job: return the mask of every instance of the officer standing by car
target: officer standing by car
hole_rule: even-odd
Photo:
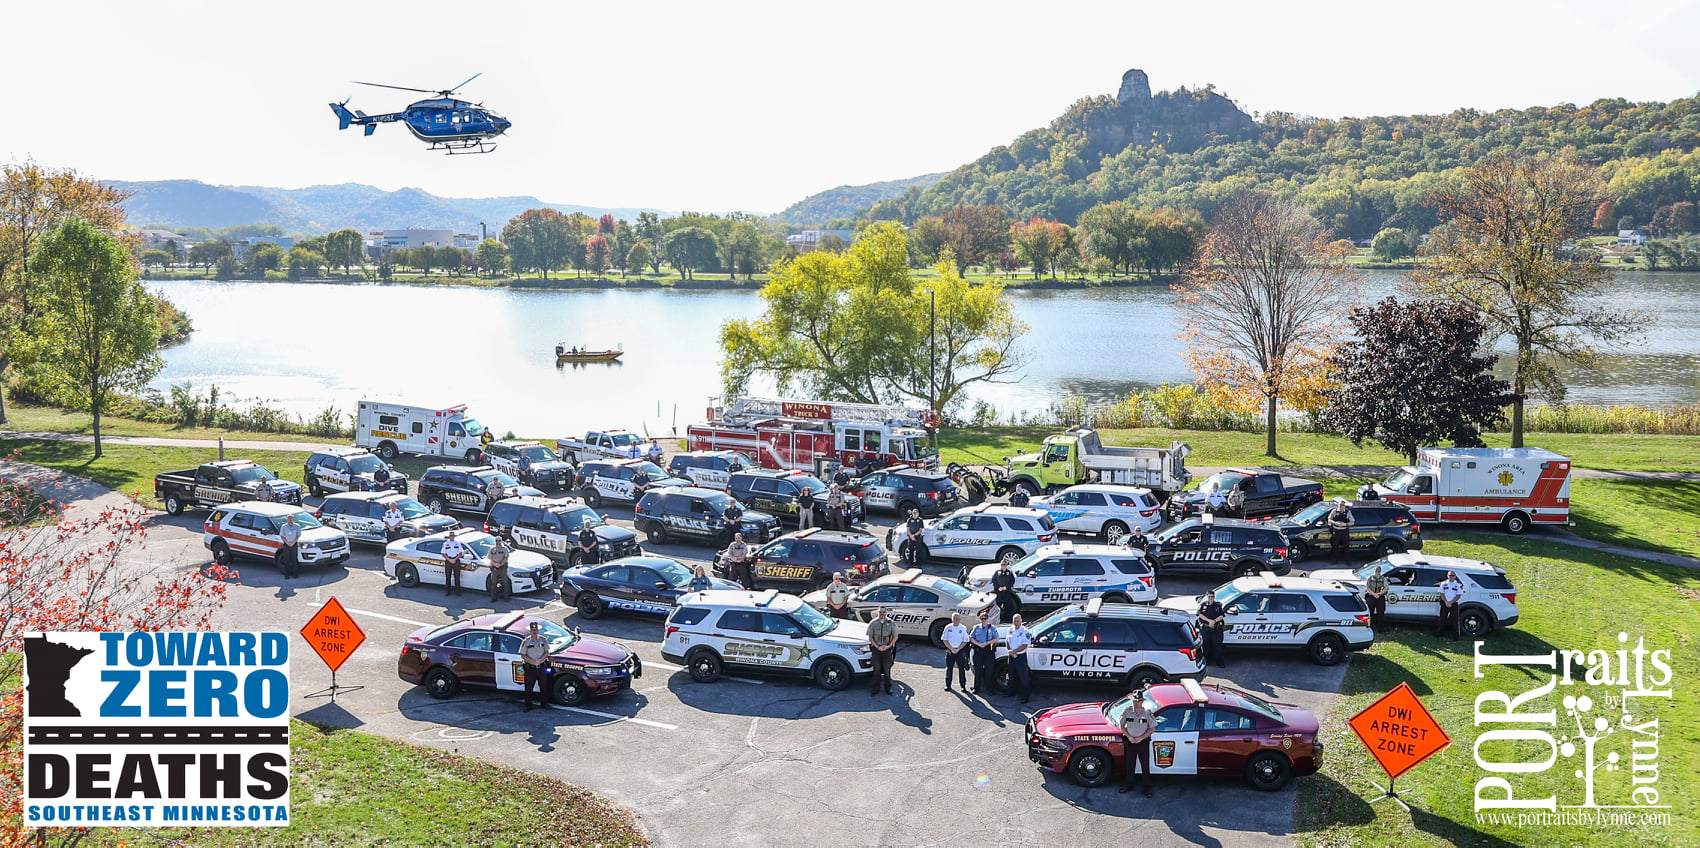
[[[1219,485],[1213,487],[1211,491],[1207,494],[1206,503],[1208,512],[1213,515],[1223,515],[1226,503],[1226,496]]]
[[[1022,617],[1017,612],[1012,619],[1012,627],[1006,637],[1006,643],[1009,653],[1009,668],[1012,693],[1018,695],[1021,703],[1028,703],[1031,695],[1031,681],[1029,661],[1027,653],[1032,644],[1033,634],[1024,626]]]
[[[1000,563],[1000,567],[992,576],[992,585],[1000,614],[1000,620],[1013,621],[1020,607],[1020,602],[1014,590],[1015,578],[1009,563],[1005,561]]]
[[[580,556],[579,563],[583,565],[592,565],[600,563],[599,538],[591,527],[587,525],[581,528],[577,541]]]
[[[497,536],[487,557],[490,570],[488,581],[488,588],[491,602],[511,600],[511,583],[509,577],[509,549],[501,538]]]
[[[534,621],[529,624],[529,635],[521,642],[520,653],[524,669],[524,711],[530,711],[532,707],[532,693],[534,686],[537,690],[539,706],[547,706],[548,695],[546,685],[547,662],[549,655],[549,644],[547,639],[542,635],[539,622]]]
[[[1025,508],[1029,506],[1030,502],[1030,496],[1024,486],[1016,485],[1010,494],[1009,501],[1009,505],[1018,508]]]
[[[983,611],[979,615],[979,624],[970,632],[970,638],[973,648],[974,680],[973,692],[978,695],[991,684],[995,657],[995,643],[998,638],[997,628],[990,623],[989,615]]]
[[[1144,793],[1149,799],[1153,794],[1151,779],[1151,748],[1150,741],[1155,725],[1155,716],[1144,706],[1144,691],[1142,687],[1131,695],[1131,702],[1123,713],[1120,728],[1125,740],[1124,771],[1123,785],[1118,792],[1125,793],[1132,790],[1136,764],[1140,767],[1143,777]]]
[[[844,581],[843,571],[834,571],[832,581],[826,589],[826,599],[828,606],[828,614],[835,619],[850,619],[851,615],[848,603],[852,593],[852,588]]]
[[[405,519],[397,504],[392,502],[383,513],[382,520],[385,529],[386,541],[393,542],[401,537],[401,526]]]
[[[832,479],[834,484],[841,488],[848,488],[852,480],[852,476],[844,465],[840,465]]]
[[[813,491],[805,487],[800,493],[798,499],[798,530],[805,529],[815,526],[815,519],[814,512],[816,503]]]
[[[390,488],[391,472],[388,464],[380,462],[378,469],[373,472],[374,490],[382,490]]]
[[[447,595],[457,595],[461,589],[463,568],[462,561],[465,551],[465,545],[455,537],[455,531],[450,531],[449,535],[442,545],[441,552],[444,559],[445,581],[445,590]]]
[[[1327,523],[1331,530],[1331,559],[1345,559],[1349,564],[1350,558],[1350,530],[1354,522],[1351,512],[1344,501],[1338,501],[1327,517]]]
[[[1372,571],[1365,579],[1363,595],[1363,599],[1368,609],[1370,625],[1373,631],[1380,634],[1385,614],[1388,585],[1385,573],[1387,565],[1383,564]]]
[[[725,550],[726,573],[728,577],[748,590],[754,588],[752,575],[748,559],[749,549],[744,540],[741,532],[735,532],[732,541]]]
[[[1204,638],[1204,659],[1206,666],[1213,661],[1220,668],[1226,668],[1223,640],[1225,628],[1225,607],[1215,599],[1214,591],[1205,594],[1198,613],[1199,621]]]
[[[488,500],[488,506],[492,506],[501,500],[504,492],[504,488],[499,475],[492,475],[486,486],[486,493]]]
[[[301,533],[301,529],[293,513],[286,517],[284,525],[280,529],[279,536],[282,546],[279,552],[279,566],[285,578],[293,579],[298,576],[299,566],[299,552],[298,545]]]
[[[885,694],[892,694],[892,668],[894,660],[897,635],[895,625],[888,620],[888,608],[880,607],[877,612],[876,619],[869,624],[867,632],[873,655],[873,686],[870,695],[878,695],[883,687]]]
[[[257,500],[263,502],[274,502],[276,498],[275,491],[271,485],[269,480],[262,479],[256,487],[255,494]]]
[[[1226,494],[1226,506],[1229,517],[1244,519],[1245,494],[1243,488],[1235,486]]]
[[[641,450],[635,442],[628,446],[627,453],[627,457],[633,460],[640,459],[642,455]]]
[[[953,667],[957,670],[960,685],[964,691],[968,689],[967,675],[970,656],[969,648],[970,632],[961,622],[961,614],[953,611],[950,624],[943,629],[942,638],[946,651],[945,676],[945,691],[951,691],[951,671]]]
[[[835,483],[830,488],[827,499],[828,515],[828,529],[841,531],[846,529],[845,508],[845,501],[843,489],[839,484]]]
[[[742,506],[736,499],[732,499],[723,513],[725,524],[725,536],[728,540],[740,531],[744,514]]]
[[[664,452],[658,441],[652,441],[648,450],[647,457],[650,461],[659,465],[663,458]]]
[[[918,509],[911,509],[905,528],[905,534],[903,556],[906,563],[912,567],[918,565],[920,558],[919,554],[922,544],[922,532],[925,526]]]
[[[1441,597],[1441,604],[1437,631],[1437,635],[1446,631],[1450,621],[1451,637],[1452,641],[1458,641],[1461,637],[1461,621],[1458,604],[1464,591],[1464,586],[1454,571],[1448,571],[1445,580],[1438,586]]]
[[[532,485],[532,469],[533,465],[530,456],[523,450],[521,449],[517,463],[519,481],[528,485]]]
[[[1143,553],[1148,551],[1149,545],[1149,539],[1144,533],[1142,527],[1136,524],[1131,528],[1129,533],[1122,540],[1122,545],[1130,550],[1137,550]]]
[[[713,587],[712,581],[706,571],[706,567],[702,565],[697,565],[695,569],[694,574],[688,585],[688,592],[694,592],[705,591]]]

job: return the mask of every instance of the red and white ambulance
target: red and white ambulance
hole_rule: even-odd
[[[690,425],[686,431],[688,451],[734,450],[749,456],[766,469],[822,471],[824,465],[855,466],[859,459],[877,469],[902,464],[934,471],[939,469],[938,451],[928,444],[930,433],[938,428],[937,413],[893,405],[878,405],[745,397],[733,399],[726,407],[710,407],[707,422]]]
[[[1418,450],[1418,466],[1405,466],[1373,489],[1386,500],[1406,504],[1419,522],[1496,523],[1512,534],[1520,534],[1533,525],[1570,525],[1570,459],[1541,448],[1423,448]]]

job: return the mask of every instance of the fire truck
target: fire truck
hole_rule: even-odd
[[[745,397],[732,399],[726,407],[709,407],[707,422],[688,426],[686,433],[689,451],[735,450],[743,453],[765,468],[828,473],[838,465],[854,467],[859,461],[877,468],[903,464],[935,471],[939,469],[938,451],[927,443],[930,435],[939,425],[937,412],[899,406]]]
[[[1419,465],[1403,467],[1373,489],[1385,499],[1407,505],[1420,522],[1496,523],[1512,534],[1524,533],[1531,525],[1569,525],[1571,460],[1563,456],[1540,448],[1423,448],[1418,451]]]

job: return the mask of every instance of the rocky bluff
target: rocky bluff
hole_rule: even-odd
[[[1114,102],[1105,96],[1083,101],[1057,122],[1076,124],[1085,131],[1093,148],[1100,153],[1114,153],[1128,146],[1158,144],[1172,151],[1183,152],[1194,150],[1216,137],[1236,138],[1252,132],[1254,121],[1233,103],[1210,88],[1195,91],[1184,88],[1152,94],[1147,74],[1141,69],[1130,69],[1124,74]]]

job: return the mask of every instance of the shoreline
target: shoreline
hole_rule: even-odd
[[[759,291],[769,282],[765,277],[749,280],[731,280],[719,277],[690,279],[642,277],[574,277],[542,279],[529,277],[484,278],[468,277],[424,277],[384,281],[354,277],[319,277],[291,280],[245,279],[217,280],[210,276],[155,276],[150,272],[141,279],[144,284],[175,282],[212,282],[233,284],[276,283],[386,287],[430,287],[503,288],[515,290],[554,291],[589,290],[674,290]],[[1085,278],[1048,279],[994,278],[1008,290],[1087,290],[1105,288],[1167,287],[1179,278],[1165,276],[1154,279],[1120,278],[1095,279]],[[993,278],[971,277],[970,284],[984,284]]]

